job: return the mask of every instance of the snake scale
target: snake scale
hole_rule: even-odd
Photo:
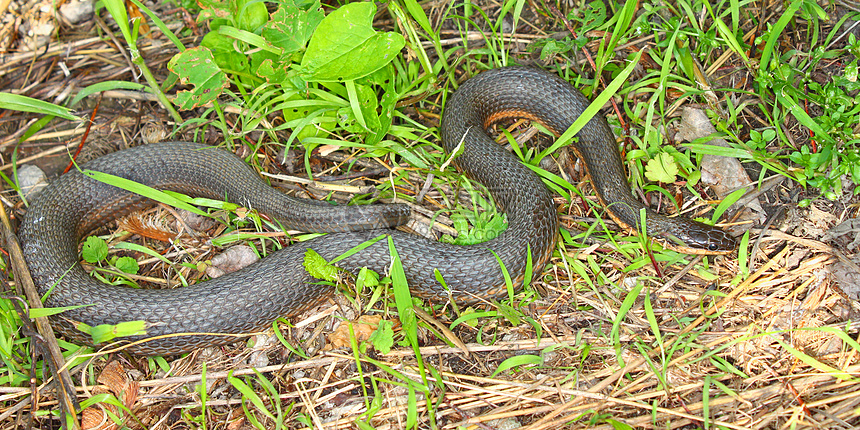
[[[89,276],[79,264],[78,245],[83,237],[111,220],[152,204],[149,200],[73,171],[57,179],[34,200],[19,231],[26,259],[41,295],[50,290],[46,306],[87,305],[53,317],[54,329],[75,340],[87,343],[89,338],[74,327],[79,321],[90,326],[140,320],[146,321],[146,337],[177,334],[132,345],[129,353],[173,355],[202,346],[232,342],[236,335],[266,328],[277,318],[295,315],[331,296],[332,287],[318,284],[302,267],[303,254],[311,248],[328,260],[383,234],[389,235],[401,259],[413,295],[427,299],[471,301],[496,298],[506,292],[499,259],[514,279],[515,286],[522,284],[529,249],[536,271],[546,264],[558,238],[558,221],[551,194],[535,174],[484,132],[489,125],[504,118],[523,117],[537,120],[558,136],[588,107],[588,100],[568,83],[554,75],[533,68],[509,67],[483,72],[464,83],[447,102],[440,126],[444,148],[450,153],[463,146],[454,163],[466,176],[485,185],[507,217],[507,229],[485,243],[466,246],[449,245],[388,228],[404,223],[410,213],[406,205],[336,206],[289,197],[267,186],[252,168],[226,150],[185,142],[162,142],[118,151],[85,164],[82,169],[102,171],[157,188],[238,203],[276,218],[287,228],[330,234],[289,246],[237,272],[179,289],[139,289],[103,284]],[[612,218],[626,228],[637,228],[641,204],[631,194],[614,135],[603,117],[596,116],[579,133],[573,149],[582,160],[598,196]],[[730,252],[736,244],[723,230],[683,218],[668,218],[647,210],[647,234],[682,242],[686,251],[710,254]],[[337,264],[350,271],[364,266],[381,273],[388,269],[390,257],[388,240],[380,240]],[[442,276],[449,290],[443,289],[436,280],[435,269]]]

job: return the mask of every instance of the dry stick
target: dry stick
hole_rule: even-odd
[[[57,388],[57,396],[60,402],[61,410],[72,417],[71,422],[74,429],[80,429],[80,424],[75,416],[78,408],[77,399],[72,395],[75,391],[70,375],[65,369],[65,361],[47,316],[35,318],[37,328],[45,344],[48,348],[50,356],[44,359],[53,361],[54,366],[48,366],[52,369],[60,369],[56,378]],[[23,289],[29,302],[30,309],[43,309],[40,297],[23,257],[23,252],[15,234],[12,229],[11,223],[4,207],[0,204],[0,218],[2,218],[2,236],[11,259],[11,263],[16,284]],[[60,420],[67,419],[63,415]],[[26,314],[20,317],[27,318]]]

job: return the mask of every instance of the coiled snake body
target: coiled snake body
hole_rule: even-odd
[[[387,228],[403,223],[410,213],[405,205],[334,206],[287,197],[267,186],[247,164],[224,150],[183,142],[152,144],[116,152],[85,164],[84,169],[106,172],[157,188],[239,203],[277,218],[286,228],[334,233],[289,246],[237,272],[185,288],[158,290],[105,285],[87,275],[79,263],[78,244],[83,236],[114,218],[151,204],[147,199],[91,179],[76,170],[61,177],[42,192],[30,208],[20,231],[25,257],[41,295],[50,290],[47,306],[88,305],[64,312],[53,320],[56,330],[83,343],[89,339],[74,327],[79,321],[91,326],[141,320],[147,322],[147,337],[181,333],[204,333],[167,337],[136,344],[128,351],[139,354],[175,354],[202,346],[235,340],[218,334],[240,334],[266,328],[275,318],[294,315],[330,296],[332,290],[319,284],[302,268],[303,255],[309,247],[329,260],[381,234],[389,234],[401,259],[413,294],[422,298],[466,300],[496,298],[506,291],[499,260],[515,280],[515,287],[522,283],[529,249],[534,267],[539,271],[547,261],[557,240],[558,222],[551,195],[537,176],[484,132],[490,124],[503,118],[523,116],[537,120],[559,135],[585,110],[589,101],[565,81],[536,69],[511,67],[486,71],[466,82],[448,101],[442,120],[442,139],[449,154],[462,142],[463,150],[453,163],[469,177],[484,184],[507,215],[508,228],[492,240],[477,245],[453,246]],[[597,194],[615,220],[631,229],[638,225],[640,203],[631,196],[613,134],[604,118],[594,117],[579,134],[574,150],[582,158]],[[693,252],[718,253],[733,250],[735,241],[721,230],[681,218],[667,218],[648,211],[647,230],[650,235],[681,239]],[[382,273],[388,268],[390,256],[387,240],[381,240],[338,263],[350,271],[365,266]],[[436,280],[437,269],[448,287],[445,291]]]

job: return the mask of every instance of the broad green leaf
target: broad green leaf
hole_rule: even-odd
[[[265,3],[261,1],[251,1],[239,0],[235,2],[238,6],[237,11],[237,19],[234,18],[240,29],[253,33],[257,33],[261,28],[269,19],[269,15]]]
[[[132,258],[127,256],[122,257],[118,258],[114,265],[120,270],[125,273],[130,274],[137,274],[139,270],[139,266],[136,260]]]
[[[223,69],[240,71],[248,68],[248,59],[246,55],[237,51],[233,44],[234,40],[226,36],[213,31],[206,34],[200,42],[201,46],[209,49],[217,65]]]
[[[377,351],[386,355],[394,344],[394,333],[391,321],[385,320],[381,320],[375,331],[371,335],[368,339]]]
[[[289,61],[282,61],[276,58],[261,58],[264,56],[272,56],[271,53],[262,51],[252,55],[252,64],[260,64],[255,67],[253,65],[252,69],[257,76],[266,79],[267,82],[272,83],[279,83],[284,82],[287,78],[287,72],[291,64]]]
[[[88,236],[82,246],[82,258],[89,263],[96,263],[106,259],[108,254],[108,248],[106,242],[102,239],[96,236]]]
[[[262,36],[271,44],[283,50],[283,55],[287,55],[304,49],[315,30],[324,17],[318,0],[306,8],[301,8],[295,5],[283,4],[272,14],[271,18],[262,30]]]
[[[168,69],[177,74],[181,83],[193,85],[194,89],[190,91],[186,90],[179,91],[174,102],[181,110],[188,110],[202,106],[216,99],[229,84],[226,74],[219,67],[211,51],[205,47],[195,47],[184,51],[174,56],[168,63]]]
[[[309,81],[322,82],[342,82],[366,76],[390,63],[405,45],[405,39],[399,34],[391,32],[379,33],[372,28],[372,21],[377,7],[372,3],[358,2],[345,5],[332,12],[322,20],[310,40],[301,64],[302,76]]]
[[[379,285],[379,276],[375,271],[370,270],[365,267],[361,269],[356,277],[355,284],[356,282],[356,287],[359,291],[365,287],[373,288]]]
[[[315,251],[311,249],[307,249],[305,253],[303,264],[304,267],[309,274],[315,278],[330,281],[335,281],[337,277],[338,269],[334,266],[330,264],[321,256]]]
[[[674,182],[678,173],[678,168],[674,158],[669,153],[659,153],[656,157],[648,161],[646,166],[645,175],[646,178],[651,181],[665,183],[669,183]]]

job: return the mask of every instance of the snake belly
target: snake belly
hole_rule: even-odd
[[[114,219],[153,204],[147,199],[94,180],[75,170],[61,177],[44,190],[31,205],[19,232],[26,260],[41,295],[50,291],[45,305],[53,307],[83,305],[52,318],[56,331],[83,343],[92,341],[75,327],[79,322],[91,326],[141,320],[146,322],[146,335],[123,338],[130,341],[160,337],[131,345],[126,351],[143,355],[167,355],[234,341],[237,335],[263,329],[280,317],[291,317],[329,297],[334,290],[311,277],[301,265],[307,248],[330,260],[367,241],[388,235],[337,264],[350,271],[364,266],[383,274],[390,265],[389,240],[397,250],[413,295],[427,299],[468,301],[489,300],[507,294],[501,264],[519,287],[522,283],[530,253],[533,266],[537,272],[547,263],[557,239],[558,221],[551,195],[536,174],[490,138],[485,129],[499,119],[518,116],[536,119],[558,134],[563,131],[583,112],[589,101],[565,81],[538,69],[511,67],[483,72],[465,83],[451,96],[443,114],[441,130],[444,147],[450,153],[463,146],[453,163],[469,177],[485,185],[507,217],[508,227],[484,243],[466,246],[445,244],[388,228],[404,223],[410,211],[406,205],[335,206],[286,196],[268,187],[248,165],[227,151],[186,142],[166,142],[122,150],[87,163],[83,169],[106,172],[161,189],[234,202],[270,215],[289,229],[333,233],[284,248],[239,271],[188,287],[175,289],[143,289],[106,285],[90,277],[79,264],[78,244],[84,236]],[[603,118],[593,118],[580,133],[575,152],[582,157],[597,192],[612,216],[630,228],[638,223],[639,204],[630,193],[613,134]],[[648,233],[704,237],[704,246],[725,246],[722,230],[678,218],[647,214]],[[447,289],[437,282],[437,272],[444,279]]]

